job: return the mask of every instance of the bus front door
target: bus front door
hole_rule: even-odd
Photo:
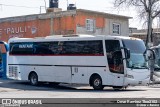
[[[108,85],[117,86],[123,86],[124,82],[124,66],[123,61],[122,52],[120,48],[120,44],[119,40],[106,40],[106,50],[108,65],[109,75],[108,75],[109,77],[107,78],[111,79],[107,81],[112,81],[112,83]]]

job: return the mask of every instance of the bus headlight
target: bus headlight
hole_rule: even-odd
[[[134,79],[134,76],[132,75],[126,74],[125,77]]]

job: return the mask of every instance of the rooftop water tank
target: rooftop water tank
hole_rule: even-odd
[[[76,9],[76,5],[74,4],[69,4],[67,8],[67,10],[75,10]]]
[[[50,0],[49,3],[49,8],[58,8],[58,0]]]

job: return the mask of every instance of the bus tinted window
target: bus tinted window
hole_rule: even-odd
[[[10,54],[24,55],[25,54],[33,54],[33,43],[11,43],[10,46]]]
[[[130,48],[131,53],[144,53],[146,48],[145,47],[144,42],[143,41],[131,40],[123,40],[123,43],[124,47],[128,48],[129,50]]]
[[[64,50],[65,52],[63,53],[68,54],[74,54],[85,55],[83,54],[90,55],[88,54],[92,55],[90,54],[95,55],[101,55],[99,54],[103,55],[103,48],[102,41],[68,41],[64,43]]]
[[[124,67],[122,59],[122,53],[120,48],[120,44],[119,40],[106,40],[105,43],[106,47],[106,51],[108,63],[110,71],[114,73],[124,73]]]
[[[51,49],[49,48],[51,44],[52,46],[52,42],[35,42],[34,45],[34,54],[52,54],[53,53]]]
[[[63,41],[47,42],[42,42],[26,43],[11,43],[10,46],[10,54],[19,55],[31,54],[36,55],[42,55],[40,54],[47,55],[103,55],[103,48],[102,41],[100,40],[97,40],[93,41]]]

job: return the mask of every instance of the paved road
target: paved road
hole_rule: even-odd
[[[128,89],[120,91],[115,91],[111,88],[107,87],[102,91],[96,91],[92,89],[94,88],[87,86],[82,86],[72,85],[60,84],[60,85],[55,87],[48,84],[42,84],[38,86],[31,86],[28,82],[24,82],[9,80],[4,80],[0,79],[0,98],[160,98],[160,85],[148,86],[143,86],[129,87]]]

